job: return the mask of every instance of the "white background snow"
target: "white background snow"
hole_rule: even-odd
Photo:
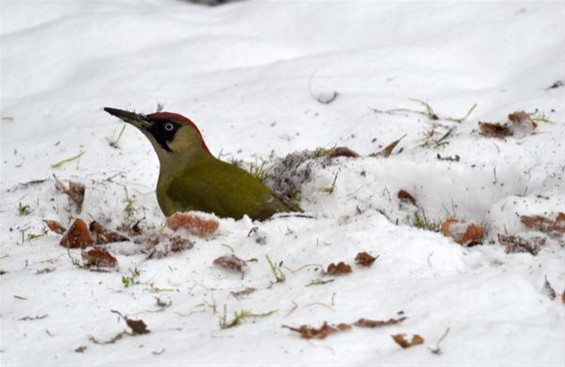
[[[1,1],[1,268],[0,363],[4,366],[222,365],[457,366],[561,366],[565,365],[564,306],[559,298],[565,287],[563,238],[549,238],[537,257],[527,253],[506,254],[496,234],[533,235],[519,221],[520,214],[553,216],[565,210],[563,173],[565,163],[565,87],[547,88],[565,78],[564,2],[508,2],[248,1],[210,8],[173,0],[135,1]],[[327,165],[314,164],[312,176],[302,187],[301,207],[314,219],[291,217],[260,221],[221,219],[219,232],[212,238],[192,238],[195,248],[161,259],[146,259],[131,243],[110,246],[119,261],[119,271],[93,272],[75,267],[54,233],[43,234],[43,218],[68,224],[73,216],[67,197],[55,190],[52,175],[86,184],[85,203],[79,217],[97,220],[113,230],[125,220],[126,196],[133,198],[135,219],[145,218],[142,226],[159,228],[165,221],[154,196],[159,163],[147,139],[128,125],[116,149],[107,143],[123,126],[101,109],[106,106],[150,113],[159,105],[195,120],[212,151],[223,158],[256,162],[302,150],[345,145],[362,155],[361,159],[337,158]],[[488,232],[483,245],[465,248],[439,233],[413,228],[414,210],[395,197],[400,188],[412,193],[429,220],[440,221],[452,216],[484,224]],[[478,135],[478,121],[504,122],[509,113],[522,110],[548,118],[530,135],[495,139]],[[360,318],[387,320],[402,313],[408,317],[402,324],[374,329],[353,328],[321,340],[306,340],[282,326],[350,323]],[[89,336],[104,342],[127,327],[110,309],[144,321],[152,333],[124,338],[109,345],[94,345]],[[410,98],[426,100],[441,117],[463,117],[474,103],[478,106],[462,124],[444,119],[435,122],[418,113],[377,113],[370,109],[424,109]],[[230,246],[238,257],[251,260],[244,277],[211,264],[216,257],[230,253]],[[329,279],[320,270],[339,260],[352,264],[353,272],[324,285],[306,287],[312,280]],[[235,311],[247,310],[256,314],[279,310],[268,317],[250,318],[237,328],[221,329],[219,323],[226,307],[229,322]],[[390,337],[397,333],[420,334],[426,344],[402,350]],[[445,146],[422,145],[433,127],[440,135],[453,128]],[[362,250],[379,257],[370,269],[358,267],[352,259]],[[264,255],[281,264],[287,280],[277,284]],[[389,158],[369,156],[406,134]],[[138,283],[126,288],[121,280],[139,268]],[[560,296],[551,301],[544,289],[545,277]],[[255,225],[267,243],[261,244],[247,234]],[[85,152],[81,158],[55,169],[50,165]],[[239,299],[230,294],[251,286],[258,290]],[[449,327],[439,355],[429,352]],[[318,103],[335,91],[339,94],[331,104]],[[160,312],[155,296],[172,305]],[[440,156],[460,156],[458,163],[436,159]],[[32,213],[19,216],[19,206],[28,205]],[[339,171],[333,194],[326,191]],[[46,180],[38,184],[20,185],[33,180]],[[70,253],[80,259],[80,249]]]

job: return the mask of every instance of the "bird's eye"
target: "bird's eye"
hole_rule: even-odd
[[[169,122],[168,124],[167,122],[164,126],[165,130],[168,131],[172,131],[174,129],[174,125],[173,124]]]

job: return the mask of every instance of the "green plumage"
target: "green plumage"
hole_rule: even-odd
[[[168,216],[177,211],[183,211],[194,210],[213,213],[221,217],[230,217],[239,219],[246,215],[253,219],[260,220],[266,219],[278,212],[286,212],[301,209],[286,204],[261,182],[249,173],[235,166],[214,158],[198,164],[190,165],[172,177],[162,173],[157,186],[158,200],[162,211]]]

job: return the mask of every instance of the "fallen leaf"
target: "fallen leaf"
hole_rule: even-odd
[[[537,128],[537,124],[531,119],[530,115],[523,111],[515,111],[517,112],[510,113],[508,116],[509,121],[513,123],[515,128],[525,128],[529,130],[533,130]]]
[[[85,187],[83,184],[71,181],[69,183],[69,187],[67,193],[71,199],[73,201],[78,205],[79,209],[79,212],[84,200],[85,191]]]
[[[125,320],[127,325],[132,331],[133,334],[136,335],[147,334],[151,332],[147,328],[147,326],[143,320],[135,320],[124,317]]]
[[[361,252],[356,255],[355,260],[356,264],[361,265],[359,266],[369,267],[373,264],[376,259],[377,258],[373,256],[366,252]]]
[[[546,239],[544,238],[539,238],[532,240],[528,240],[516,235],[506,235],[498,234],[498,240],[500,244],[506,246],[505,250],[506,254],[513,253],[527,252],[534,256],[538,254],[541,248],[541,247],[545,245]]]
[[[196,215],[177,212],[168,217],[167,221],[167,225],[170,229],[175,230],[182,228],[186,230],[193,235],[204,236],[212,234],[218,230],[219,224],[218,220],[212,219],[206,219]]]
[[[147,328],[147,326],[143,320],[138,320],[130,319],[126,316],[122,315],[119,311],[114,310],[110,310],[111,312],[116,314],[120,316],[126,323],[128,327],[132,330],[132,334],[135,335],[147,334],[151,332]]]
[[[85,187],[83,184],[71,181],[70,180],[68,189],[54,174],[55,183],[55,187],[57,191],[67,194],[72,201],[78,206],[78,210],[80,213],[83,204],[85,192]]]
[[[561,296],[562,303],[565,304],[565,290],[564,290]]]
[[[63,234],[66,232],[66,228],[61,225],[61,223],[53,220],[43,220],[43,221],[47,226],[49,230],[58,234]]]
[[[77,353],[84,353],[86,351],[87,347],[85,346],[81,346],[77,347],[74,351]]]
[[[136,238],[134,242],[139,244],[144,248],[143,252],[148,253],[147,259],[160,259],[168,256],[172,253],[176,253],[193,248],[194,244],[190,239],[177,235],[172,235],[165,233],[161,233],[139,238]]]
[[[99,248],[94,248],[82,253],[81,256],[86,262],[85,266],[87,267],[92,266],[104,268],[113,268],[117,266],[117,259],[106,250]]]
[[[480,134],[487,137],[492,137],[501,139],[513,135],[513,131],[511,130],[509,126],[498,123],[479,122]]]
[[[406,135],[403,135],[402,137],[394,141],[384,148],[380,153],[381,154],[386,158],[388,158],[392,153],[392,152],[394,149],[398,144]]]
[[[113,231],[107,229],[99,223],[95,221],[92,221],[89,226],[90,231],[94,234],[97,244],[107,244],[111,243],[129,241],[129,238],[123,235]]]
[[[560,212],[553,221],[546,217],[539,215],[528,216],[524,215],[520,216],[520,219],[526,228],[538,231],[545,233],[549,235],[559,235],[565,233],[565,213]]]
[[[331,326],[325,321],[322,326],[318,328],[311,327],[307,325],[302,325],[297,328],[284,325],[282,327],[298,333],[299,333],[302,338],[307,339],[325,339],[329,335],[336,332],[351,329],[350,325],[345,323],[341,323],[335,326]]]
[[[81,219],[77,217],[71,226],[63,236],[61,239],[60,244],[61,246],[69,248],[85,248],[94,245],[95,242],[88,228],[86,223]]]
[[[402,334],[390,335],[393,339],[400,347],[404,348],[408,348],[417,345],[423,344],[424,342],[424,338],[417,334],[413,335],[411,340],[407,340],[406,338],[406,334],[400,333]]]
[[[485,230],[483,226],[465,221],[455,218],[447,218],[442,224],[442,233],[444,236],[452,238],[455,242],[465,246],[471,246],[480,243],[483,237]]]
[[[330,157],[332,158],[337,157],[347,157],[354,158],[359,157],[359,154],[352,150],[347,147],[337,147],[330,150],[329,158]]]
[[[397,196],[402,202],[409,203],[415,206],[416,206],[416,201],[414,197],[411,194],[404,190],[400,190],[397,195]]]
[[[343,262],[339,262],[337,265],[333,263],[329,264],[326,271],[325,272],[326,275],[341,275],[353,272],[351,266]]]
[[[374,328],[388,326],[397,324],[402,322],[408,318],[406,317],[402,317],[397,319],[391,318],[390,319],[385,321],[373,320],[362,318],[355,322],[354,325],[359,327],[370,328]]]
[[[213,264],[222,267],[238,272],[243,273],[247,263],[243,260],[232,254],[233,255],[227,255],[219,257],[213,261]]]

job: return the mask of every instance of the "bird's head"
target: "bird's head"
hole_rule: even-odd
[[[105,107],[105,111],[138,128],[151,142],[162,164],[168,161],[177,159],[184,156],[188,158],[211,156],[211,154],[203,139],[202,135],[196,125],[189,119],[179,114],[167,112],[158,112],[146,115],[136,113],[113,108]]]

